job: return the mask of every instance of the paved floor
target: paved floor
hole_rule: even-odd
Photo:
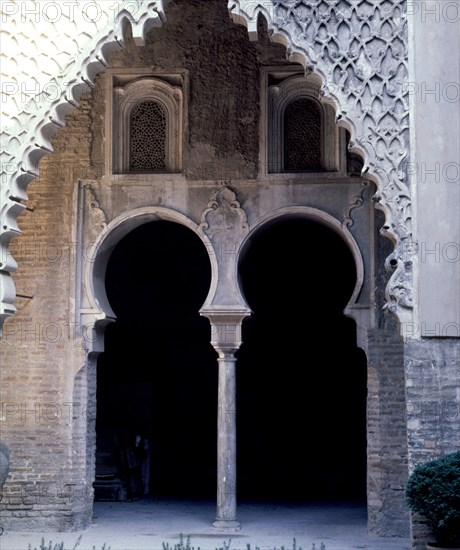
[[[222,547],[231,539],[230,550],[253,550],[258,547],[262,550],[285,547],[285,550],[292,550],[294,537],[299,550],[312,550],[313,544],[317,550],[324,544],[327,550],[409,550],[409,539],[368,537],[366,526],[366,508],[356,505],[304,505],[245,503],[239,505],[239,519],[242,525],[241,531],[235,534],[217,533],[211,526],[215,512],[215,504],[205,502],[161,501],[149,499],[127,503],[95,503],[93,526],[81,533],[4,533],[0,538],[0,550],[27,550],[30,542],[32,550],[38,549],[43,535],[46,543],[65,543],[65,550],[73,549],[76,541],[82,535],[78,550],[101,550],[104,543],[113,550],[162,550],[162,542],[169,543],[171,550],[179,542],[180,534],[191,537],[191,545],[202,550],[214,550]]]

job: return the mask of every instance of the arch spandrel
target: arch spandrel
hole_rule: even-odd
[[[265,17],[273,40],[286,44],[290,61],[301,62],[308,70],[312,69],[324,79],[323,92],[336,106],[339,123],[349,128],[352,135],[351,149],[365,154],[364,170],[377,185],[376,203],[387,217],[383,231],[396,245],[388,266],[395,271],[387,287],[387,308],[396,313],[401,321],[409,321],[412,310],[412,256],[406,252],[413,250],[411,222],[411,195],[405,168],[408,161],[408,92],[404,85],[407,75],[407,42],[406,0],[395,0],[370,3],[366,0],[303,0],[296,2],[288,0],[229,0],[228,9],[234,20],[247,26],[251,38],[257,38],[257,20],[260,13]],[[123,46],[123,32],[126,25],[131,24],[134,39],[141,43],[148,31],[166,21],[164,10],[170,0],[139,0],[135,2],[97,2],[93,13],[83,1],[70,3],[68,12],[43,14],[39,2],[4,3],[2,17],[9,23],[1,29],[12,57],[3,65],[6,100],[1,104],[3,119],[11,121],[4,127],[3,140],[0,216],[1,225],[0,242],[0,323],[15,312],[9,278],[17,265],[8,251],[10,239],[20,234],[15,221],[25,207],[27,185],[38,175],[38,162],[42,156],[52,151],[50,140],[58,129],[64,125],[66,113],[78,106],[78,100],[85,87],[91,87],[94,76],[105,69],[109,53]],[[16,56],[24,51],[44,52],[25,63],[17,63]]]

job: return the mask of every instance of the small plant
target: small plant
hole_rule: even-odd
[[[182,534],[180,534],[180,538],[179,543],[174,545],[175,546],[171,548],[168,543],[162,543],[162,546],[163,550],[200,550],[200,548],[195,549],[191,547],[190,534],[187,538],[185,544],[184,542],[184,538]]]
[[[40,545],[38,548],[36,546],[33,550],[67,550],[64,545],[64,542],[58,543],[53,544],[51,540],[47,545],[42,537]],[[76,550],[79,545],[81,541],[82,535],[80,535],[71,550]],[[105,542],[100,550],[110,550],[110,547],[107,547]],[[32,550],[31,543],[28,546],[28,550]],[[96,550],[95,546],[93,546],[93,550]]]
[[[450,548],[460,548],[460,452],[454,452],[443,456],[437,459],[418,465],[409,477],[406,489],[406,498],[412,512],[422,514],[429,522],[438,545]]]
[[[172,547],[167,543],[162,543],[163,550],[200,550],[200,547],[196,548],[191,545],[190,535],[184,541],[184,537],[181,533],[179,542]],[[215,550],[230,550],[231,546],[231,539],[227,542],[223,541],[223,545]],[[316,548],[315,544],[313,542],[311,550],[323,550],[327,550],[323,542],[321,544],[319,549]],[[302,548],[297,546],[296,540],[294,537],[293,542],[292,550],[302,550]],[[253,549],[249,543],[246,546],[246,550],[261,550],[258,546]],[[275,548],[272,550],[291,550],[283,546],[280,548]]]
[[[180,534],[179,542],[172,546],[168,543],[162,542],[162,550],[200,550],[200,547],[195,548],[191,543],[191,539],[190,534],[185,540],[183,535]],[[64,546],[64,542],[53,544],[51,540],[47,545],[45,542],[43,537],[39,547],[35,547],[33,550],[68,550]],[[215,550],[231,550],[231,538],[228,542],[224,541],[222,546]],[[311,550],[326,550],[324,543],[321,543],[320,548],[317,548],[313,542]],[[303,550],[300,546],[297,546],[296,540],[294,537],[293,542],[292,550]],[[76,550],[80,543],[82,536],[81,534],[71,550]],[[258,546],[253,549],[249,543],[246,546],[246,550],[261,550]],[[280,548],[275,548],[272,550],[291,550],[291,549],[284,546]],[[107,547],[105,543],[100,550],[110,550],[110,547]],[[28,550],[32,550],[31,545],[28,545]],[[95,545],[92,550],[96,550]]]

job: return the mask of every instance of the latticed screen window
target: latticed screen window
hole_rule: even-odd
[[[284,114],[284,171],[296,171],[321,170],[321,115],[319,107],[315,102],[307,98],[299,98],[291,102],[286,108]]]
[[[130,153],[130,171],[137,172],[144,171],[148,172],[161,171],[166,171],[167,166],[166,149],[167,121],[167,116],[164,108],[158,101],[145,101],[134,107],[131,112]]]

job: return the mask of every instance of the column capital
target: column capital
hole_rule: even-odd
[[[247,308],[227,306],[209,306],[201,309],[200,314],[208,318],[211,324],[211,343],[219,355],[219,359],[231,359],[242,343],[241,332],[242,321],[251,314],[251,310]]]

